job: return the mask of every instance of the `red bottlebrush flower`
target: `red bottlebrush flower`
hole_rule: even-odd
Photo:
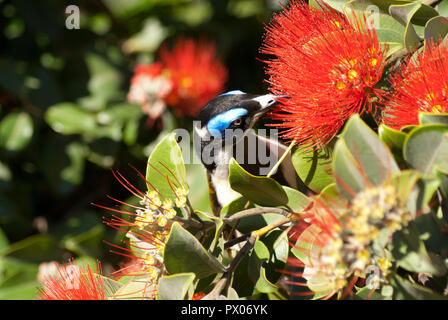
[[[115,249],[110,251],[126,258],[126,262],[120,265],[120,269],[111,274],[116,279],[126,276],[138,277],[145,276],[147,280],[143,287],[136,292],[144,299],[155,299],[157,292],[158,280],[165,272],[163,252],[173,223],[177,213],[176,209],[181,210],[186,209],[188,190],[183,187],[169,168],[160,162],[161,168],[157,169],[154,165],[149,164],[168,181],[176,197],[172,200],[164,197],[155,188],[135,167],[131,166],[146,183],[148,191],[141,191],[131,183],[119,172],[111,171],[121,185],[141,201],[136,205],[127,203],[109,196],[107,197],[119,204],[117,209],[95,204],[95,206],[131,217],[131,219],[123,218],[116,215],[104,219],[106,224],[126,234],[125,247],[106,242]],[[117,294],[113,298],[121,298]]]
[[[390,81],[392,89],[392,93],[388,95],[388,100],[385,104],[387,108],[383,117],[385,124],[394,128],[399,129],[403,126],[417,124],[419,123],[418,116],[418,112],[440,113],[444,113],[448,112],[448,49],[442,44],[438,45],[428,41],[423,52],[417,55],[415,59],[410,57],[405,61],[402,68],[391,77]]]
[[[187,39],[178,39],[171,51],[165,46],[161,48],[160,53],[161,62],[169,75],[173,85],[173,89],[166,100],[169,105],[174,108],[176,113],[180,116],[195,116],[204,105],[211,99],[223,91],[228,76],[226,68],[216,57],[216,50],[214,45],[203,41],[197,42]]]
[[[95,274],[90,267],[84,268],[79,267],[75,263],[71,262],[68,265],[57,266],[55,274],[51,275],[52,274],[45,275],[41,280],[44,289],[38,288],[40,300],[106,300],[103,281],[101,275],[101,267],[99,262]]]
[[[204,298],[207,295],[202,292],[200,292],[193,294],[192,299],[193,300],[200,300]]]
[[[374,29],[368,29],[366,18],[354,17],[354,22],[350,22],[346,17],[327,6],[323,6],[321,11],[310,7],[302,1],[292,1],[289,9],[275,16],[267,28],[267,32],[261,52],[276,56],[267,62],[267,73],[270,77],[269,81],[272,93],[288,95],[290,99],[284,99],[271,114],[272,118],[282,121],[278,126],[285,129],[282,135],[286,139],[295,139],[300,144],[320,147],[329,142],[338,132],[348,118],[355,113],[371,112],[373,108],[372,97],[382,96],[383,91],[373,88],[381,78],[385,62],[386,49],[380,46]]]
[[[158,119],[167,106],[165,100],[172,89],[172,84],[163,71],[163,66],[158,62],[148,65],[140,65],[136,67],[134,75],[131,80],[130,90],[127,97],[128,101],[140,104],[142,106],[143,112],[148,114],[151,119]]]
[[[341,298],[351,293],[355,284],[360,278],[368,279],[370,269],[375,268],[378,272],[375,277],[371,277],[366,285],[374,291],[378,286],[388,283],[388,276],[392,263],[383,255],[378,255],[378,251],[374,250],[374,243],[380,239],[385,233],[390,240],[393,233],[405,226],[416,216],[409,211],[406,205],[409,194],[404,192],[391,180],[377,186],[369,185],[363,190],[353,194],[353,200],[344,199],[331,194],[322,194],[314,200],[313,205],[309,211],[304,214],[292,230],[290,234],[290,240],[295,250],[299,253],[298,258],[291,258],[288,262],[289,266],[293,267],[293,271],[287,272],[291,277],[290,285],[308,287],[312,292],[306,291],[292,292],[298,295],[315,295],[320,298],[329,298],[338,292],[342,293]],[[298,281],[302,277],[306,282]],[[302,271],[295,271],[300,267]]]

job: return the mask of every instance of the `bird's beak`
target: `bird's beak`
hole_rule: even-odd
[[[261,108],[256,113],[257,118],[258,118],[263,115],[267,112],[282,99],[289,98],[289,96],[285,95],[279,95],[267,94],[255,98],[251,100],[257,101],[260,104]]]
[[[260,96],[259,96],[251,100],[257,101],[260,104],[261,108],[254,114],[253,119],[251,125],[251,127],[265,114],[271,110],[273,106],[274,106],[283,98],[289,98],[289,96],[285,95],[279,95],[268,94]]]

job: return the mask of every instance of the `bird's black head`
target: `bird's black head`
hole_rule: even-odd
[[[220,95],[211,100],[204,106],[199,115],[199,119],[201,123],[201,130],[203,134],[208,134],[217,139],[223,138],[227,130],[234,130],[239,129],[245,132],[252,127],[261,116],[271,109],[277,102],[278,97],[284,97],[270,94],[260,95],[249,94],[236,90]]]

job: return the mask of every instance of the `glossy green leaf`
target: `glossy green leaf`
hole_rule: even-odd
[[[445,198],[448,198],[448,171],[444,171],[440,169],[436,168],[436,174],[440,181],[440,189]]]
[[[35,300],[37,295],[37,288],[41,284],[36,280],[31,280],[29,281],[22,281],[18,284],[14,286],[5,287],[5,288],[0,287],[0,300]]]
[[[392,253],[398,265],[409,271],[427,273],[437,276],[442,276],[446,274],[447,270],[442,259],[437,256],[431,256],[429,255],[423,242],[419,238],[419,232],[414,223],[412,221],[407,227],[394,234],[392,243],[393,247]]]
[[[437,6],[437,8],[436,8],[440,15],[440,16],[447,17],[448,17],[448,2],[446,1],[441,1]]]
[[[77,105],[70,103],[60,103],[49,108],[45,115],[45,120],[51,127],[55,131],[62,134],[79,134],[88,133],[94,131],[96,127],[95,117],[91,114],[78,107]]]
[[[383,124],[381,124],[378,129],[378,134],[381,140],[395,153],[402,153],[402,150],[406,136],[406,133],[391,128]]]
[[[12,244],[6,248],[0,251],[0,256],[6,256],[24,260],[32,262],[43,262],[51,260],[55,260],[62,255],[62,253],[55,238],[53,236],[46,234],[36,234],[38,235],[33,235]]]
[[[97,54],[88,53],[85,58],[86,63],[90,73],[90,77],[87,85],[89,90],[92,95],[101,97],[105,101],[115,97],[120,93],[121,77],[120,73],[113,66],[110,62],[105,59],[106,58]]]
[[[0,228],[0,251],[7,247],[9,244],[8,238],[7,237],[4,231]]]
[[[292,155],[292,162],[299,177],[303,182],[306,185],[315,192],[321,191],[324,187],[333,182],[331,160],[331,151],[324,148],[317,150],[304,150],[304,148],[298,148]]]
[[[437,217],[435,213],[430,212],[417,217],[414,221],[415,225],[419,231],[419,237],[424,243],[427,250],[434,253],[441,254],[448,248],[448,233],[444,232],[443,223],[441,219]]]
[[[424,33],[425,44],[429,41],[433,41],[434,43],[444,38],[448,33],[448,19],[445,18],[440,16],[437,16],[432,18],[427,22]]]
[[[229,166],[229,181],[232,189],[240,193],[250,201],[263,206],[281,206],[288,203],[288,198],[284,190],[278,182],[271,178],[260,176],[254,176],[246,171],[233,159],[232,159]]]
[[[106,125],[112,123],[118,122],[120,123],[131,120],[135,119],[142,115],[141,106],[127,103],[122,103],[124,104],[120,104],[109,106],[104,110],[103,110],[96,115],[98,123]]]
[[[369,127],[362,121],[358,115],[353,115],[346,124],[339,140],[336,144],[333,165],[336,178],[336,182],[341,193],[350,198],[353,192],[358,192],[364,188],[366,184],[374,185],[378,185],[384,182],[394,173],[398,173],[399,169],[391,153],[387,147]]]
[[[163,138],[155,147],[148,159],[148,165],[146,171],[146,180],[150,182],[152,185],[163,197],[172,199],[176,198],[176,196],[172,189],[182,187],[186,190],[188,190],[186,171],[182,155],[182,152],[175,138],[175,133],[170,133]]]
[[[404,158],[411,166],[426,175],[430,175],[434,173],[434,169],[437,167],[443,170],[448,170],[448,127],[438,124],[430,124],[415,128],[415,129],[410,132],[405,141],[404,150]]]
[[[448,113],[442,114],[444,113],[433,113],[419,112],[419,122],[422,124],[443,124],[448,126]],[[448,25],[447,23],[447,27],[448,29]],[[448,19],[447,22],[448,24]]]
[[[180,274],[168,275],[164,276],[159,280],[158,287],[158,293],[162,300],[181,300],[185,299],[190,287],[192,286],[195,278],[195,273],[182,273]]]
[[[369,20],[376,30],[377,36],[380,43],[388,44],[388,56],[405,47],[405,41],[406,27],[389,14],[389,6],[396,4],[403,4],[403,2],[391,0],[392,1],[378,0],[353,0],[348,2],[347,8],[353,8],[358,15],[367,14]],[[347,14],[351,15],[350,11],[346,9]]]
[[[206,212],[212,212],[210,204],[210,200],[208,184],[206,173],[206,170],[202,164],[187,164],[186,169],[187,179],[190,192],[188,196],[191,203],[194,208]]]
[[[423,5],[419,2],[414,2],[410,3],[397,5],[391,5],[389,8],[389,13],[398,21],[407,27],[406,28],[404,38],[405,47],[410,51],[411,51],[417,48],[419,43],[420,39],[411,22],[411,20],[414,15]]]
[[[121,287],[109,298],[115,300],[136,300],[153,299],[154,292],[156,292],[156,288],[153,284],[153,280],[147,276],[129,276],[122,279],[120,279]]]
[[[278,287],[276,286],[267,279],[264,264],[268,262],[270,257],[269,250],[260,240],[256,241],[253,249],[249,257],[248,271],[248,275],[252,282],[255,283],[255,288],[260,292],[267,293],[277,291]]]
[[[391,283],[394,288],[393,298],[399,300],[438,300],[447,299],[442,296],[436,293],[429,289],[405,279],[395,274],[391,278]]]
[[[34,129],[33,122],[30,115],[25,112],[11,112],[2,119],[0,123],[0,147],[10,151],[17,151],[23,149],[30,141],[32,137]]]
[[[183,228],[178,223],[174,223],[165,247],[164,254],[164,260],[167,271],[171,274],[190,272],[193,272],[199,279],[204,278],[213,274],[224,272],[226,269],[218,260],[209,253],[193,235]]]
[[[288,201],[287,206],[297,213],[304,211],[310,204],[312,201],[311,199],[299,191],[289,187],[285,186],[283,186],[283,188],[287,195],[288,199]]]
[[[18,286],[26,282],[31,282],[37,279],[37,275],[39,267],[37,263],[31,262],[24,260],[6,256],[0,256],[0,288],[4,288]]]

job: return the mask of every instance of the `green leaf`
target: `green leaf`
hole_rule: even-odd
[[[385,0],[354,0],[347,3],[347,8],[353,8],[358,15],[366,14],[376,30],[378,41],[388,45],[388,56],[405,47],[405,41],[406,27],[389,14],[389,6],[396,4],[403,4],[403,1]],[[350,10],[345,10],[346,14],[351,15]]]
[[[104,289],[105,297],[110,298],[112,298],[121,287],[122,286],[119,282],[104,276],[101,276],[97,274],[96,274],[93,276],[100,278],[103,284]]]
[[[186,165],[187,169],[187,179],[190,192],[189,193],[188,197],[192,205],[195,209],[200,210],[206,212],[212,212],[210,204],[210,200],[208,184],[206,173],[206,170],[202,164],[189,164],[191,165]]]
[[[240,193],[250,201],[263,206],[280,206],[288,204],[288,198],[286,193],[278,182],[271,178],[260,176],[254,176],[246,171],[232,158],[229,167],[229,181],[232,189]]]
[[[0,123],[0,147],[10,151],[17,151],[23,149],[30,141],[32,137],[34,129],[33,128],[33,122],[29,114],[25,112],[11,112],[2,119]]]
[[[407,227],[395,233],[394,232],[392,243],[393,248],[392,253],[398,265],[409,271],[427,273],[437,276],[442,276],[446,274],[447,270],[441,258],[433,255],[429,255],[423,242],[419,237],[419,232],[414,223],[412,221]]]
[[[119,72],[103,57],[97,54],[88,53],[85,58],[86,63],[89,70],[90,74],[89,80],[87,85],[90,93],[95,96],[101,97],[105,102],[117,96],[120,91],[121,80],[121,76]]]
[[[357,193],[363,190],[366,182],[362,174],[357,167],[359,165],[342,139],[341,139],[336,142],[333,163],[335,174],[338,179],[343,182],[343,184],[336,182],[336,184],[341,194],[345,196],[347,199],[351,199],[353,197],[353,193]]]
[[[391,283],[394,288],[393,298],[399,300],[403,299],[404,300],[442,300],[446,298],[436,293],[429,289],[419,285],[411,282],[395,274],[391,278]]]
[[[164,250],[164,260],[167,271],[171,274],[190,272],[193,272],[200,279],[216,273],[223,273],[226,269],[219,261],[208,252],[194,236],[175,222],[172,227],[171,231]]]
[[[439,254],[443,254],[448,246],[448,233],[443,231],[443,223],[433,212],[429,212],[418,217],[414,220],[415,225],[419,231],[419,237],[424,243],[426,248],[429,252],[433,252]]]
[[[136,300],[153,299],[153,295],[156,288],[153,284],[154,282],[150,277],[144,276],[130,276],[125,279],[120,279],[120,283],[124,284],[117,290],[115,292],[113,296],[109,297],[110,299],[121,300]]]
[[[442,1],[438,4],[437,9],[438,13],[439,11],[440,16],[447,17],[448,17],[448,2],[444,1]]]
[[[350,198],[352,193],[362,191],[366,184],[374,185],[378,185],[384,182],[394,173],[398,173],[399,169],[392,155],[387,147],[369,127],[362,121],[358,115],[353,115],[346,124],[339,140],[336,144],[333,164],[335,173],[337,186],[342,194]]]
[[[189,289],[193,284],[195,277],[195,273],[183,273],[177,274],[164,276],[159,280],[158,287],[158,292],[162,300],[181,300],[185,299]]]
[[[448,198],[448,171],[444,171],[439,169],[436,169],[436,174],[440,181],[440,189],[445,198]]]
[[[144,21],[142,30],[140,32],[133,34],[133,36],[126,40],[123,44],[123,49],[126,53],[130,54],[136,52],[153,52],[157,50],[162,42],[169,34],[168,30],[162,25],[160,21],[152,16]]]
[[[407,27],[406,28],[404,38],[405,47],[410,51],[416,49],[418,46],[420,39],[415,30],[411,22],[411,20],[414,15],[422,6],[422,4],[418,2],[414,2],[410,3],[397,5],[391,5],[389,8],[389,13],[398,21]]]
[[[150,182],[158,192],[166,198],[175,199],[176,196],[172,189],[176,187],[182,187],[186,190],[189,189],[187,184],[186,171],[182,155],[182,151],[176,141],[175,133],[170,133],[163,138],[155,147],[148,159],[148,165],[146,171],[146,180]]]
[[[36,280],[37,275],[39,267],[38,264],[11,257],[4,256],[0,256],[0,288],[12,287],[23,284],[23,283]]]
[[[304,150],[304,148],[298,148],[292,155],[292,162],[299,177],[303,182],[306,185],[315,192],[321,191],[324,187],[333,182],[331,162],[331,151],[327,149],[311,150]]]
[[[381,140],[391,149],[393,153],[399,153],[402,157],[402,150],[406,136],[407,135],[403,132],[390,128],[383,124],[381,124],[378,129],[378,134]]]
[[[288,207],[292,209],[296,213],[304,211],[310,204],[312,201],[311,199],[299,191],[289,187],[283,185],[283,189],[286,193],[288,198],[288,204],[287,202]]]
[[[427,42],[432,41],[435,43],[444,38],[448,33],[448,19],[445,18],[440,16],[438,16],[431,18],[427,23],[424,31],[424,35],[425,43],[429,43]]]
[[[102,111],[97,114],[97,119],[98,123],[105,125],[118,122],[121,123],[135,119],[142,115],[141,106],[127,103],[119,104],[107,107],[106,109]]]
[[[45,120],[51,127],[55,131],[62,134],[80,134],[93,132],[96,128],[95,117],[91,114],[83,110],[76,105],[71,103],[60,103],[48,108],[48,109],[45,115]]]
[[[322,0],[331,7],[341,12],[344,12],[345,5],[350,1],[347,0]],[[319,0],[310,0],[309,2],[310,6],[315,7],[313,8],[321,9],[321,6],[318,4]]]
[[[430,124],[428,125],[420,126],[411,131],[405,141],[404,150],[404,158],[411,166],[426,175],[430,175],[433,174],[436,167],[446,171],[448,170],[448,127],[440,124]]]
[[[374,290],[372,294],[372,289],[365,286],[356,292],[356,296],[364,300],[384,300],[385,298],[382,294],[381,296],[380,290]]]
[[[37,293],[37,287],[41,284],[36,280],[32,280],[22,282],[14,286],[4,287],[6,288],[0,288],[0,299],[5,300],[35,300]]]
[[[37,235],[33,235],[12,244],[0,252],[0,256],[6,256],[24,260],[32,262],[43,262],[51,260],[55,260],[59,258],[62,253],[58,246],[56,239],[50,235],[44,234],[39,234]]]
[[[0,252],[9,245],[9,242],[7,237],[3,230],[0,227]]]
[[[433,113],[419,112],[419,122],[422,124],[443,124],[448,126],[448,113]],[[448,25],[447,23],[447,27],[448,29]],[[448,19],[447,22],[448,24]]]
[[[252,251],[249,256],[248,275],[251,281],[255,284],[255,288],[260,292],[267,293],[273,292],[278,290],[278,287],[273,284],[267,279],[264,264],[268,262],[270,257],[269,251],[267,247],[259,240],[257,240]]]

